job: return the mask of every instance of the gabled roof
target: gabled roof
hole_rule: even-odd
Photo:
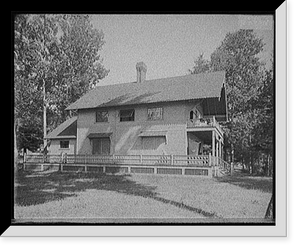
[[[220,71],[216,72],[195,74],[173,77],[151,80],[146,80],[142,83],[133,82],[129,83],[118,84],[103,86],[99,86],[91,90],[78,100],[69,106],[66,110],[79,109],[119,106],[137,104],[142,104],[164,102],[190,100],[208,98],[220,98],[222,86],[225,81],[225,71]]]
[[[47,135],[46,138],[47,139],[70,139],[74,138],[75,139],[77,135],[77,117],[75,116],[67,120],[61,124]]]

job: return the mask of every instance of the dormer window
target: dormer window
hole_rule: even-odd
[[[194,111],[192,111],[194,110],[190,111],[190,119],[193,120],[194,118]]]
[[[200,112],[199,114],[198,110],[194,109],[190,111],[190,115],[189,115],[191,120],[198,119],[200,118]]]

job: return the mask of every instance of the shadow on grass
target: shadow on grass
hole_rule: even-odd
[[[162,203],[168,204],[193,212],[197,213],[205,217],[218,217],[214,214],[176,201],[166,199],[160,196],[159,193],[155,192],[156,187],[152,186],[142,185],[130,180],[124,175],[109,175],[101,173],[65,172],[27,172],[21,171],[16,175],[15,186],[15,204],[21,206],[27,206],[41,204],[70,197],[76,197],[78,193],[90,189],[113,191],[120,193],[147,198],[151,198]]]
[[[236,176],[225,176],[217,178],[216,179],[217,181],[232,184],[238,186],[242,188],[249,189],[258,190],[262,192],[268,193],[272,193],[273,186],[273,182],[272,178],[268,177],[257,177],[245,175],[238,175]]]

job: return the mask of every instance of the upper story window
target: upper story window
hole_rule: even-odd
[[[134,121],[134,117],[135,113],[134,109],[128,109],[124,110],[120,110],[120,122],[127,121]]]
[[[162,120],[163,118],[163,108],[148,108],[147,114],[148,120]]]
[[[108,122],[108,111],[96,111],[96,122]]]

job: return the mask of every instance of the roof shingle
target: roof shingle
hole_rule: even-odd
[[[142,83],[133,82],[129,83],[118,84],[102,86],[99,86],[91,90],[78,100],[69,106],[66,110],[79,109],[83,109],[103,107],[121,106],[125,105],[140,104],[174,101],[180,101],[207,98],[220,97],[223,84],[225,80],[225,71],[219,71],[217,72],[195,74],[173,77],[151,80],[146,80]]]

